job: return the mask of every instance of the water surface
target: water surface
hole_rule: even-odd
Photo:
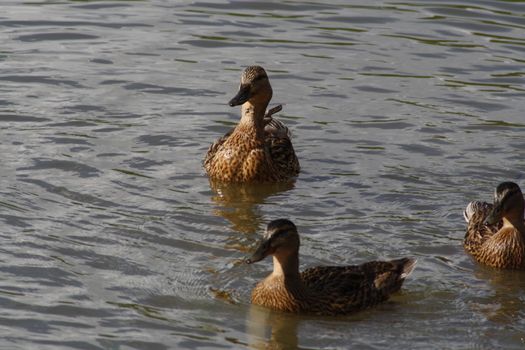
[[[6,1],[0,14],[0,149],[2,156],[0,214],[2,221],[0,257],[0,291],[2,347],[12,349],[97,349],[256,348],[471,349],[522,349],[525,345],[525,274],[484,268],[467,257],[460,245],[465,229],[461,211],[470,199],[490,200],[494,186],[508,179],[524,186],[525,110],[525,8],[522,2],[504,1],[337,1],[231,1]],[[420,259],[417,268],[400,293],[380,307],[347,317],[319,318],[279,314],[248,305],[251,287],[271,269],[270,260],[249,267],[240,262],[252,250],[267,221],[281,217],[293,219],[302,234],[301,265],[361,263],[368,260],[410,256]],[[284,104],[280,117],[290,128],[303,171],[294,184],[256,188],[214,186],[203,173],[201,162],[209,144],[236,123],[240,111],[225,104],[235,94],[241,70],[252,63],[266,67],[274,90],[273,104]]]

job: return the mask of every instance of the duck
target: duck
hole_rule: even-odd
[[[519,186],[513,182],[501,182],[495,190],[493,203],[478,201],[473,201],[468,204],[463,214],[468,223],[463,244],[465,250],[478,262],[495,268],[525,270],[525,234],[524,211],[525,204],[522,192]]]
[[[282,104],[265,112],[272,97],[272,88],[266,71],[261,66],[249,66],[243,72],[241,76],[239,91],[229,102],[230,107],[241,105],[241,118],[237,125],[222,137],[217,140],[209,147],[203,162],[204,168],[211,180],[227,183],[247,183],[280,182],[288,181],[294,178],[299,174],[300,166],[292,144],[290,131],[282,122],[272,116],[282,109]]]
[[[282,312],[332,316],[348,314],[374,306],[387,300],[394,293],[399,291],[404,281],[412,272],[415,267],[417,260],[412,258],[404,258],[387,261],[372,261],[359,265],[337,266],[318,266],[299,271],[299,252],[300,240],[297,228],[289,219],[277,219],[269,223],[263,236],[257,248],[251,257],[245,260],[248,265],[262,260],[268,256],[273,256],[273,272],[256,284],[251,293],[251,303],[257,305]]]

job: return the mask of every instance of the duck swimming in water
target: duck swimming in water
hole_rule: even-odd
[[[464,240],[464,249],[479,262],[493,267],[507,269],[525,269],[525,235],[524,212],[525,203],[521,189],[515,182],[503,182],[496,187],[493,204],[477,201],[470,202],[464,212],[464,216],[468,224]]]
[[[229,102],[230,106],[242,105],[241,110],[241,119],[236,127],[211,145],[204,159],[204,168],[211,179],[216,181],[242,183],[278,182],[287,181],[299,174],[300,167],[291,142],[291,138],[288,128],[282,123],[271,116],[283,107],[278,106],[265,114],[266,109],[272,97],[272,89],[267,74],[261,66],[250,66],[242,73],[239,91],[235,97]]]
[[[252,293],[251,299],[252,303],[276,310],[294,313],[305,313],[321,315],[338,315],[347,314],[373,306],[388,299],[391,294],[398,291],[406,278],[413,270],[416,263],[416,259],[406,258],[388,261],[372,261],[360,265],[342,266],[322,266],[309,268],[299,273],[299,235],[296,227],[290,220],[280,219],[269,222],[264,236],[254,255],[245,262],[249,264],[259,261],[270,255],[273,255],[273,272],[257,284]]]

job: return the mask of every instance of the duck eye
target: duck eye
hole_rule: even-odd
[[[261,75],[257,75],[254,79],[253,81],[255,82],[258,81],[262,80],[267,76]]]
[[[278,230],[272,235],[275,240],[275,238],[280,239],[285,238],[290,235],[290,228],[286,227],[287,228],[282,228]]]
[[[517,192],[516,190],[509,190],[502,196],[501,201],[502,202],[506,203],[510,198],[514,196]]]

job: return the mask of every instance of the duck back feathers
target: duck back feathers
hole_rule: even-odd
[[[396,260],[367,262],[361,265],[345,266],[323,266],[306,269],[300,274],[305,287],[312,293],[310,297],[320,301],[316,303],[310,303],[308,311],[318,314],[328,314],[332,315],[345,314],[371,307],[385,301],[394,293],[400,290],[405,278],[409,276],[415,267],[416,259],[404,258]]]

